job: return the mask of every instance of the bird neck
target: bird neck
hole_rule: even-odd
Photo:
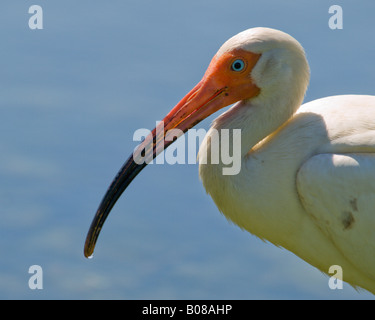
[[[303,99],[303,95],[292,98],[284,93],[277,96],[273,95],[271,99],[266,99],[262,96],[257,98],[246,101],[241,101],[220,116],[215,120],[211,129],[220,132],[224,129],[229,129],[230,138],[230,142],[236,143],[233,133],[234,129],[239,129],[241,133],[241,159],[243,159],[253,148],[283,125],[297,110],[301,104]]]

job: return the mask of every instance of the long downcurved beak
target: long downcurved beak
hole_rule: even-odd
[[[142,170],[146,165],[175,140],[176,136],[176,130],[171,135],[172,129],[179,129],[181,135],[204,119],[218,110],[244,98],[237,93],[248,92],[246,98],[257,95],[260,90],[246,77],[243,81],[243,88],[237,78],[231,83],[230,78],[224,73],[220,73],[222,66],[227,60],[233,58],[228,53],[228,56],[223,56],[219,59],[214,57],[201,81],[181,100],[135,150],[122,167],[111,184],[101,202],[88,232],[84,249],[84,256],[89,257],[93,254],[94,248],[100,232],[105,221],[111,210],[121,195],[131,182]],[[251,55],[251,64],[249,68],[253,66],[259,58],[260,55]]]
[[[227,89],[226,86],[216,89],[212,82],[204,78],[170,111],[170,112],[136,149],[122,167],[112,182],[100,204],[87,235],[84,250],[85,257],[90,257],[93,253],[99,234],[106,219],[116,202],[131,182],[142,170],[147,164],[172,143],[175,139],[169,138],[168,133],[173,129],[177,129],[184,133],[201,121],[222,107],[226,106],[222,98],[225,94]],[[174,132],[173,137],[176,137]]]

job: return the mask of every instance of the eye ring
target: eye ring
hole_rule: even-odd
[[[231,70],[237,72],[243,71],[246,65],[244,61],[245,60],[239,59],[235,59],[237,60],[234,60],[231,66]]]

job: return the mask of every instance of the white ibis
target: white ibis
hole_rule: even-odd
[[[291,36],[280,31],[267,28],[254,28],[239,33],[224,43],[212,60],[202,79],[170,112],[163,120],[165,127],[161,134],[157,134],[158,127],[144,140],[123,166],[109,188],[100,205],[87,236],[84,253],[87,258],[92,255],[96,241],[105,220],[117,200],[136,175],[146,166],[147,161],[139,165],[135,159],[148,148],[151,160],[173,142],[164,139],[170,129],[180,129],[185,132],[207,117],[225,106],[235,103],[230,109],[215,119],[199,150],[199,174],[207,191],[223,214],[240,227],[261,238],[290,251],[326,274],[333,264],[343,269],[343,280],[355,287],[361,287],[375,294],[375,96],[349,95],[327,97],[301,105],[309,80],[309,67],[302,46]],[[232,143],[240,143],[241,169],[237,175],[223,175],[224,162],[210,163],[210,157],[213,146],[214,131],[220,133],[222,129],[241,129],[241,139]]]

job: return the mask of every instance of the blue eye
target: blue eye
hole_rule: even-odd
[[[232,64],[231,67],[232,70],[237,72],[242,71],[245,67],[245,62],[242,60],[240,59],[235,60]]]

